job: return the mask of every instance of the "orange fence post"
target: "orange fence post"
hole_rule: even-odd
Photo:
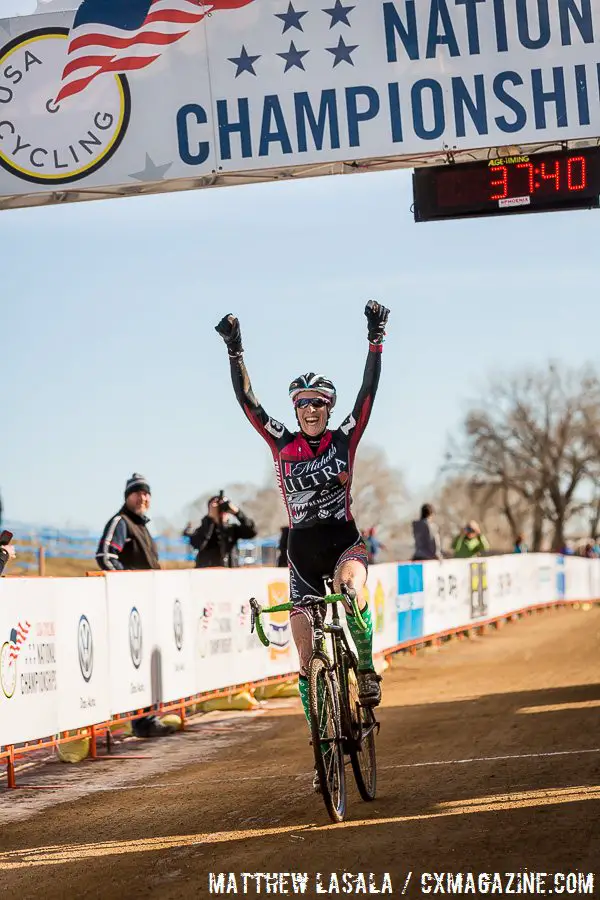
[[[11,744],[8,748],[7,772],[7,782],[8,788],[12,789],[16,788],[15,762],[14,757],[14,746]]]
[[[96,725],[92,725],[91,728],[90,753],[90,758],[95,760],[97,757],[97,734]]]
[[[38,549],[38,574],[41,578],[45,576],[45,552],[44,548],[40,546]]]

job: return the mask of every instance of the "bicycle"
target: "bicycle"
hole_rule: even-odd
[[[253,597],[250,601],[251,613],[251,634],[255,629],[263,646],[270,646],[261,621],[261,615],[299,608],[313,608],[313,649],[308,668],[310,723],[315,765],[324,802],[330,817],[335,822],[343,821],[346,811],[345,755],[349,756],[358,790],[364,801],[375,800],[377,779],[375,738],[380,726],[375,718],[373,707],[362,707],[358,698],[358,662],[339,617],[338,603],[346,602],[351,606],[359,626],[366,630],[354,592],[342,585],[341,594],[329,594],[324,597],[307,596],[295,604],[285,603],[263,609]],[[332,618],[330,624],[324,621],[323,605],[332,605]],[[326,634],[331,636],[332,654],[327,653]]]

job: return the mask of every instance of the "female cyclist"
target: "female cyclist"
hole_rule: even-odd
[[[374,671],[372,652],[373,631],[371,614],[361,595],[367,576],[367,549],[351,513],[351,486],[356,449],[369,419],[380,375],[382,344],[390,310],[371,300],[364,309],[368,325],[369,348],[362,384],[352,411],[337,429],[329,429],[329,419],[336,402],[336,390],[332,382],[322,375],[310,372],[295,378],[288,388],[300,430],[291,432],[281,423],[269,417],[254,395],[243,359],[243,350],[239,320],[232,315],[225,316],[215,328],[227,345],[235,394],[248,419],[269,445],[273,455],[278,483],[289,517],[290,528],[287,551],[290,576],[290,598],[293,603],[307,595],[325,596],[323,578],[333,576],[334,591],[339,592],[342,583],[355,592],[368,630],[361,631],[352,615],[347,615],[348,626],[356,646],[359,662],[359,698],[362,705],[377,706],[381,700],[380,677]],[[312,651],[312,627],[309,610],[298,609],[291,612],[291,626],[300,661],[299,687],[305,714],[309,720],[307,667]]]

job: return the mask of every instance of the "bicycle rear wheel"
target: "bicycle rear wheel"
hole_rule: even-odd
[[[342,732],[337,692],[331,674],[325,661],[319,657],[313,657],[310,662],[308,672],[310,720],[314,757],[324,802],[330,817],[335,822],[343,821],[346,809],[346,792]]]
[[[372,708],[361,706],[359,702],[357,672],[354,662],[345,654],[343,664],[344,682],[347,693],[347,712],[349,719],[350,738],[347,745],[357,787],[363,800],[368,801],[374,800],[376,795],[377,779],[376,753],[375,740],[376,721]]]

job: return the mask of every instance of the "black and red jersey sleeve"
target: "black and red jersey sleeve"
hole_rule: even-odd
[[[272,451],[276,451],[281,446],[286,444],[294,438],[283,424],[271,418],[260,404],[254,393],[245,364],[241,355],[230,358],[231,377],[236,397],[245,414],[256,430],[268,443]]]
[[[369,421],[375,396],[377,391],[381,370],[381,360],[382,344],[369,344],[369,349],[363,375],[363,380],[356,399],[352,412],[342,424],[339,429],[348,437],[352,457]]]

